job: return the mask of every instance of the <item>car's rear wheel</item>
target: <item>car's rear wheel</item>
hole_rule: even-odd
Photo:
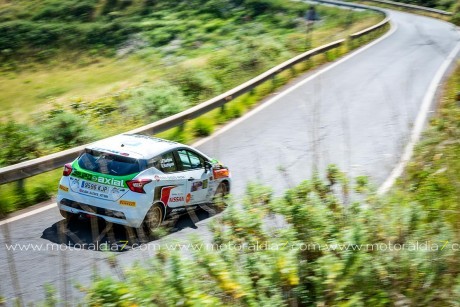
[[[164,216],[163,210],[159,204],[154,204],[147,213],[145,218],[144,220],[143,227],[146,232],[148,236],[151,236],[155,230],[157,230],[160,226],[163,220]]]

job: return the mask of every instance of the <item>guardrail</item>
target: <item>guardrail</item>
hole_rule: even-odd
[[[184,124],[188,121],[224,105],[233,99],[238,97],[250,91],[262,83],[273,78],[281,72],[291,68],[295,65],[312,57],[340,47],[346,42],[346,38],[324,45],[301,54],[283,63],[278,65],[256,77],[220,95],[187,110],[144,126],[131,130],[125,133],[134,133],[155,134]],[[3,184],[20,180],[49,171],[59,168],[75,159],[78,155],[87,145],[81,146],[38,158],[2,168],[0,168],[0,184]],[[352,39],[373,32],[384,26],[389,22],[388,17],[385,20],[374,26],[354,34],[349,37]],[[385,13],[381,10],[361,5],[344,3],[340,3],[341,6],[369,9]],[[317,1],[337,5],[338,2],[326,1]]]
[[[363,9],[375,11],[382,14],[386,16],[386,14],[384,10],[377,8],[359,4],[345,2],[329,0],[312,0],[315,2],[337,6],[343,6],[355,9]],[[368,28],[358,32],[350,35],[351,40],[359,38],[365,35],[375,31],[387,25],[390,21],[388,17],[387,16],[384,20],[377,24]]]
[[[385,0],[364,0],[366,1],[396,6],[406,8],[423,11],[433,13],[439,14],[445,16],[451,16],[454,14],[451,12],[449,12],[441,10],[414,5],[391,1]]]
[[[368,34],[377,30],[387,25],[389,21],[389,18],[385,18],[383,21],[369,28],[358,32],[351,35],[350,36],[351,39],[356,39]]]

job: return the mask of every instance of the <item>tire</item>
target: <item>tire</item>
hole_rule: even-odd
[[[153,205],[147,213],[144,219],[143,226],[143,228],[147,235],[148,236],[150,237],[154,231],[160,227],[163,221],[164,217],[164,212],[161,206],[158,203]]]
[[[225,207],[225,196],[229,194],[228,186],[225,182],[221,182],[217,188],[213,198],[213,204],[219,207],[221,206]]]

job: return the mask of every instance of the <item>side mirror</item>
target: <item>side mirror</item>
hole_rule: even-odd
[[[212,163],[209,161],[205,161],[205,172],[207,172],[211,170],[212,168]]]

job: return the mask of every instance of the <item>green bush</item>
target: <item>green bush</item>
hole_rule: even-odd
[[[189,105],[186,100],[179,87],[171,85],[170,83],[162,81],[156,83],[151,86],[145,86],[135,89],[130,93],[131,97],[126,102],[122,103],[135,114],[146,117],[151,121],[154,121],[180,112],[186,109]]]
[[[14,164],[35,158],[40,155],[39,140],[37,133],[26,125],[17,123],[11,120],[6,123],[0,123],[0,142],[2,145],[0,148],[0,166],[4,166]]]
[[[76,2],[74,1],[51,1],[49,0],[45,2],[43,6],[39,8],[32,18],[34,20],[62,19],[84,21],[90,21],[95,11],[97,1],[93,0],[85,0]]]
[[[54,189],[50,189],[49,187],[41,185],[34,188],[30,195],[31,199],[31,204],[36,204],[50,199],[55,192]],[[53,185],[53,188],[55,188],[55,185]]]
[[[242,116],[244,112],[244,111],[243,107],[238,104],[230,104],[227,109],[225,114],[226,114],[228,119],[234,119]]]
[[[460,13],[457,13],[453,15],[451,21],[453,23],[459,26],[460,26]]]
[[[222,85],[217,81],[206,71],[194,68],[182,68],[174,74],[171,78],[170,82],[176,85],[180,88],[184,95],[192,104],[196,104],[212,97],[222,92]]]
[[[145,34],[152,46],[156,46],[156,47],[164,45],[171,41],[173,38],[174,40],[174,35],[170,29],[166,28],[160,28],[153,30],[146,33]]]
[[[196,239],[191,239],[189,257],[181,257],[178,252],[164,249],[156,253],[148,267],[136,266],[127,272],[126,280],[120,281],[108,278],[97,281],[88,292],[87,303],[98,305],[119,302],[141,305],[148,301],[157,304],[174,305],[180,302],[186,305],[202,304],[225,305],[228,301],[235,305],[366,305],[381,306],[396,305],[400,303],[419,305],[439,304],[448,305],[457,299],[460,276],[457,269],[460,261],[452,251],[429,250],[425,251],[410,250],[409,245],[418,242],[435,246],[435,242],[455,240],[454,228],[447,229],[440,215],[420,223],[427,211],[407,200],[402,203],[376,199],[371,195],[365,195],[367,207],[359,205],[343,206],[333,190],[341,185],[336,179],[343,176],[337,168],[331,167],[329,176],[333,181],[325,182],[316,177],[286,192],[282,198],[274,199],[270,189],[250,184],[241,205],[230,204],[225,212],[211,220],[212,246]],[[272,220],[283,220],[283,226],[267,226],[264,221]]]
[[[84,144],[94,139],[91,131],[87,129],[87,124],[86,119],[64,110],[54,110],[47,119],[40,123],[40,135],[45,144],[52,148],[65,149]]]
[[[209,119],[204,118],[200,118],[196,120],[193,126],[194,135],[198,137],[204,137],[208,136],[212,133],[214,129],[214,125],[213,124]]]
[[[169,140],[181,143],[188,143],[192,138],[190,134],[185,131],[184,127],[175,127],[177,128],[173,128],[169,133],[165,134],[164,138]]]

